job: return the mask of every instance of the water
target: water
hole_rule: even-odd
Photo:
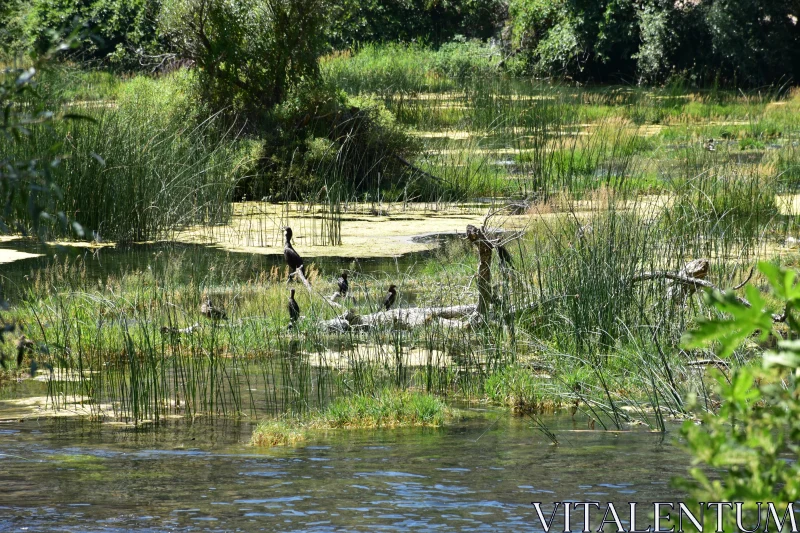
[[[314,532],[379,531],[542,531],[530,502],[539,500],[549,512],[553,501],[610,501],[625,510],[629,501],[640,502],[640,510],[651,501],[676,501],[681,495],[667,483],[671,476],[685,473],[689,458],[666,438],[650,432],[619,433],[584,431],[587,423],[563,415],[545,419],[562,443],[556,448],[524,419],[495,416],[465,421],[448,428],[369,431],[331,431],[298,448],[259,450],[248,446],[252,425],[230,421],[176,422],[157,429],[128,429],[73,419],[0,423],[0,531],[65,532],[258,531]],[[572,518],[574,531],[582,526],[581,511]],[[650,522],[645,510],[636,524]]]
[[[260,255],[230,252],[202,245],[171,243],[139,244],[90,250],[76,247],[46,245],[36,241],[10,241],[0,243],[0,249],[10,249],[42,255],[0,265],[0,279],[5,295],[13,304],[23,295],[34,273],[56,264],[61,265],[65,263],[85,265],[86,278],[74,282],[88,286],[96,286],[98,280],[104,282],[109,276],[117,277],[126,273],[147,270],[163,271],[176,261],[182,261],[186,268],[181,271],[184,278],[182,282],[203,280],[214,267],[218,270],[224,266],[227,272],[243,281],[254,278],[261,272],[269,272],[273,266],[285,267],[283,255]],[[410,271],[436,251],[426,251],[407,254],[394,258],[351,258],[327,257],[309,258],[308,263],[318,268],[323,276],[337,277],[342,269],[349,269],[368,276],[375,276],[388,273],[405,273]],[[419,238],[420,242],[429,242],[441,244],[456,237],[449,234],[436,235],[432,234]]]

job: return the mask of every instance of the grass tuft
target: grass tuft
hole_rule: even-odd
[[[326,409],[309,414],[303,419],[285,417],[261,422],[255,429],[251,439],[251,445],[261,447],[286,446],[299,443],[307,439],[309,431],[332,429],[362,429],[416,427],[439,427],[453,414],[443,401],[431,394],[388,389],[384,389],[374,395],[360,394],[336,399]]]
[[[259,447],[292,446],[304,441],[307,438],[305,432],[297,426],[297,422],[289,418],[283,418],[281,419],[264,421],[258,424],[252,435],[251,440],[251,445]]]

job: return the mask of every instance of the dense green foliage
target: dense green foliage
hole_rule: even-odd
[[[345,48],[356,43],[410,41],[416,40],[439,46],[459,35],[469,38],[487,39],[493,36],[506,15],[506,4],[500,0],[345,0],[337,3],[333,13],[330,33],[332,45],[337,48]]]
[[[773,502],[780,520],[789,503],[800,500],[800,398],[798,384],[800,373],[800,344],[796,338],[800,332],[795,313],[800,302],[800,287],[797,283],[797,271],[783,270],[770,263],[761,263],[760,269],[784,311],[789,330],[789,339],[785,340],[778,332],[773,333],[773,317],[756,288],[750,288],[747,295],[753,307],[748,307],[730,294],[712,294],[708,300],[731,318],[704,322],[686,338],[690,347],[707,347],[717,341],[721,348],[721,355],[726,357],[743,341],[755,333],[764,341],[772,334],[778,339],[777,349],[764,353],[764,370],[738,369],[730,377],[718,376],[718,392],[721,402],[719,413],[705,415],[702,426],[687,422],[683,429],[689,451],[694,455],[694,463],[725,470],[720,479],[711,479],[701,468],[692,468],[692,481],[680,481],[681,486],[689,489],[698,501],[744,502],[744,524],[769,523],[773,518],[766,509],[757,508],[757,502]],[[734,528],[733,515],[729,512],[729,525]]]
[[[0,200],[4,206],[0,216],[0,232],[5,233],[13,232],[26,233],[29,228],[39,232],[56,220],[63,229],[68,229],[68,220],[62,206],[56,206],[63,197],[62,191],[54,177],[62,161],[62,141],[56,136],[51,136],[34,150],[28,150],[35,132],[51,133],[71,120],[87,118],[72,114],[56,114],[36,91],[36,83],[41,75],[40,71],[48,65],[48,58],[46,54],[38,58],[29,68],[10,68],[0,72],[0,159]],[[74,222],[72,226],[78,236],[83,236],[83,228]]]
[[[251,116],[262,114],[281,102],[293,88],[303,81],[312,82],[318,77],[318,58],[325,48],[324,28],[327,18],[327,3],[323,0],[245,0],[234,2],[222,0],[170,0],[164,7],[162,28],[183,58],[194,62],[199,74],[198,81],[199,92],[214,111],[227,110],[247,113]]]
[[[198,121],[189,93],[185,90],[191,76],[183,75],[155,81],[142,77],[130,81],[121,91],[114,109],[103,107],[82,109],[83,120],[27,122],[23,142],[15,142],[14,137],[0,137],[0,152],[24,163],[15,167],[28,173],[22,175],[37,198],[49,192],[46,203],[38,203],[62,214],[60,218],[77,220],[98,238],[126,242],[163,238],[178,226],[201,222],[210,223],[225,221],[231,212],[229,203],[235,183],[247,170],[247,148],[224,134],[217,117]],[[13,190],[6,195],[7,207],[23,231],[27,220],[18,213],[29,206],[27,197]],[[37,213],[33,225],[43,216]],[[14,183],[11,176],[2,182]],[[37,102],[49,95],[42,93]],[[158,109],[160,113],[148,113],[152,109]]]
[[[82,59],[109,60],[130,67],[136,65],[137,55],[158,51],[157,21],[161,7],[161,0],[34,0],[30,2],[19,2],[14,10],[17,19],[22,19],[22,31],[21,40],[41,52],[60,42],[76,28],[82,28],[86,37],[76,52]]]
[[[684,77],[700,85],[717,81],[731,85],[754,85],[787,81],[800,73],[800,2],[780,0],[649,1],[621,0],[512,0],[510,10],[515,42],[522,50],[529,71],[541,75],[567,76],[578,79],[598,81],[624,81],[662,82],[674,76]]]

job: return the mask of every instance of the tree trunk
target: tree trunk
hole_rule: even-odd
[[[478,294],[478,299],[476,315],[471,318],[471,322],[474,324],[479,321],[488,322],[490,305],[492,300],[491,267],[493,245],[487,239],[482,230],[472,225],[467,225],[467,238],[478,247],[479,263],[477,280]]]

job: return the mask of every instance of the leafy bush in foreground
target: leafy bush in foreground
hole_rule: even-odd
[[[780,516],[790,502],[800,501],[800,398],[798,384],[800,377],[800,341],[794,339],[800,332],[800,327],[794,315],[800,301],[800,285],[796,284],[797,272],[790,270],[782,270],[772,264],[762,263],[759,268],[768,281],[776,298],[784,305],[786,321],[790,329],[790,339],[777,341],[777,350],[764,353],[764,370],[739,368],[729,377],[719,376],[718,390],[722,404],[718,414],[706,414],[701,427],[686,421],[682,431],[695,464],[703,464],[723,471],[720,479],[711,479],[697,466],[691,470],[692,479],[679,481],[698,501],[744,502],[745,519],[742,523],[748,526],[769,518],[765,507],[758,516],[758,502],[773,502]],[[748,307],[731,295],[713,294],[710,299],[718,309],[729,314],[732,319],[705,322],[687,336],[687,345],[694,347],[706,346],[715,341],[720,343],[722,356],[728,355],[745,339],[757,333],[762,341],[772,335],[773,319],[757,289],[750,287],[747,294],[752,307]],[[733,512],[728,514],[733,531]]]

